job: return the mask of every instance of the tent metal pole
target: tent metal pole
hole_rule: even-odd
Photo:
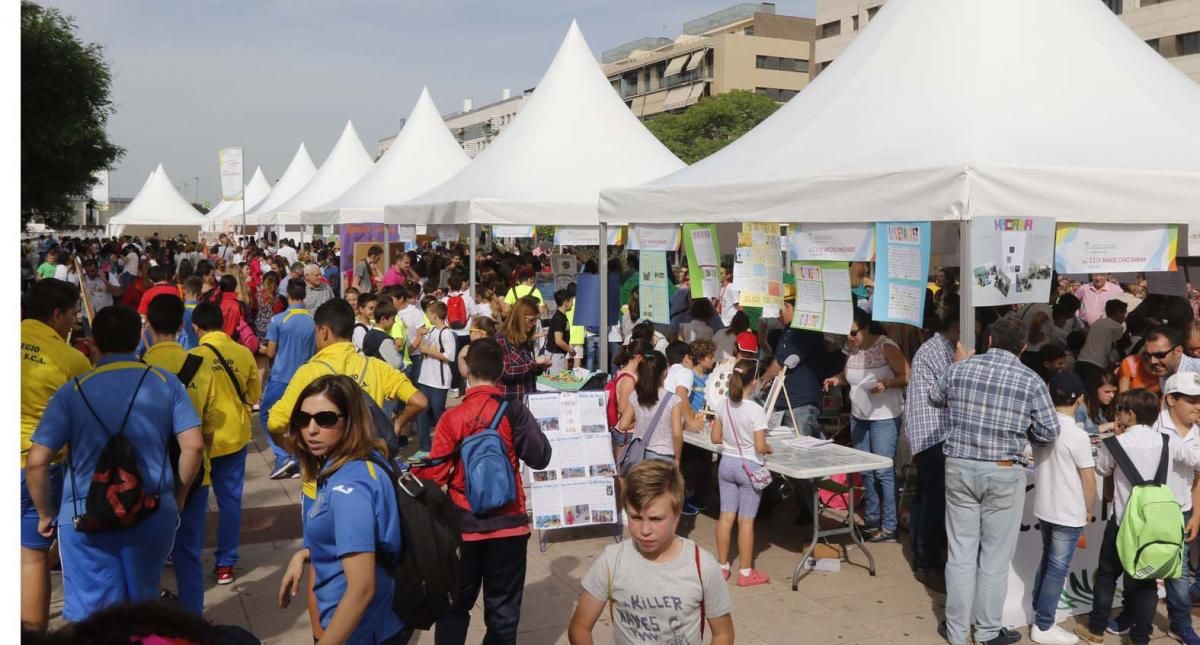
[[[477,234],[476,224],[473,222],[469,224],[469,234],[470,238],[469,243],[469,292],[473,302],[476,295],[476,278]]]
[[[599,246],[598,263],[600,288],[599,333],[599,350],[600,360],[598,366],[601,371],[609,372],[608,342],[609,331],[608,310],[608,280],[607,257],[608,253],[607,240],[607,224],[602,221],[599,225]]]
[[[964,219],[959,222],[960,243],[960,269],[959,273],[960,287],[959,293],[960,303],[960,342],[969,353],[976,347],[975,321],[975,309],[973,305],[971,284],[966,279],[972,266],[970,235],[971,219]]]

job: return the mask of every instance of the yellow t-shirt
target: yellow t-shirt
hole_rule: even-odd
[[[251,434],[250,405],[261,399],[261,384],[258,376],[256,360],[251,352],[221,331],[213,331],[200,336],[200,345],[189,351],[205,359],[205,367],[210,373],[216,395],[212,404],[213,418],[211,457],[216,458],[232,454],[240,450],[250,442]],[[204,344],[211,344],[218,350],[238,378],[245,400],[240,400],[234,385],[214,353]],[[207,419],[202,419],[207,427]]]
[[[536,287],[524,284],[518,284],[510,289],[505,297],[504,302],[509,305],[515,304],[516,299],[527,296],[533,296],[539,303],[543,303],[543,297],[540,291]]]
[[[187,393],[201,420],[201,432],[207,438],[212,437],[216,419],[216,395],[213,385],[214,373],[202,364],[186,387]],[[176,375],[182,368],[189,353],[178,342],[161,342],[150,347],[143,355],[143,361],[149,365],[157,367]],[[211,471],[209,451],[207,445],[203,455],[203,485],[211,485]]]
[[[576,346],[581,346],[585,343],[586,335],[586,327],[573,325],[573,319],[575,311],[575,306],[571,309],[566,311],[565,314],[567,318],[569,327],[569,344]]]
[[[31,446],[31,436],[39,423],[50,399],[59,388],[73,378],[88,372],[92,367],[88,358],[67,343],[53,328],[38,320],[26,319],[21,322],[21,464],[23,469]],[[54,462],[61,461],[62,454],[55,457]]]
[[[357,351],[350,341],[341,341],[319,350],[308,362],[298,368],[281,398],[271,407],[268,417],[268,430],[277,435],[283,434],[290,421],[290,416],[300,394],[306,387],[318,378],[330,374],[350,375],[380,407],[387,400],[399,400],[406,403],[417,390],[408,377],[381,360],[364,356]],[[316,499],[316,487],[314,481],[304,481],[303,493],[311,499]],[[364,374],[364,360],[367,368]]]

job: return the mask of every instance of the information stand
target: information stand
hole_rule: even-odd
[[[620,537],[616,491],[616,469],[607,422],[607,394],[602,391],[534,394],[527,396],[527,406],[552,446],[552,457],[548,467],[531,472],[531,508],[540,551],[546,551],[548,531],[564,528],[608,524],[616,526],[616,539]]]

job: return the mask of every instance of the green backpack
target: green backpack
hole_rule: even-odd
[[[1162,452],[1155,477],[1150,482],[1144,479],[1114,436],[1104,440],[1105,445],[1132,486],[1132,490],[1117,535],[1117,551],[1125,572],[1135,579],[1170,579],[1181,577],[1185,539],[1185,525],[1180,505],[1166,484],[1167,474],[1170,463],[1169,436],[1164,434]]]

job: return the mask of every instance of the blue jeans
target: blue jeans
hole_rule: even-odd
[[[590,372],[596,371],[599,361],[599,347],[600,340],[597,334],[588,333],[585,338],[585,367]]]
[[[897,528],[897,503],[895,470],[892,466],[884,469],[862,472],[864,490],[864,519],[868,525],[879,525],[884,531],[895,532]],[[895,459],[899,430],[899,418],[867,420],[851,417],[851,435],[854,449]]]
[[[1035,624],[1039,629],[1046,630],[1055,624],[1057,607],[1082,528],[1061,526],[1039,519],[1042,537],[1043,551],[1035,578],[1032,595],[1035,614]]]
[[[947,457],[945,478],[946,494],[946,529],[949,553],[945,571],[947,593],[945,612],[949,644],[965,645],[971,628],[974,623],[976,643],[991,640],[1000,633],[1002,612],[1007,589],[1007,575],[1015,550],[1025,499],[1026,472],[1023,468],[988,462]]]
[[[177,590],[180,607],[198,616],[202,615],[203,611],[205,583],[201,562],[201,555],[204,544],[209,486],[201,486],[192,496],[181,510],[172,553],[177,583]]]
[[[786,425],[792,424],[792,417],[795,416],[795,422],[801,435],[815,436],[819,429],[819,410],[818,405],[808,405],[802,405],[792,408],[790,416],[787,412],[785,407],[783,423]]]
[[[218,531],[215,558],[217,567],[231,567],[236,564],[238,557],[239,532],[241,527],[242,499],[245,477],[245,465],[247,453],[247,446],[236,452],[225,456],[212,458],[211,488],[218,506]]]
[[[418,418],[419,450],[426,452],[431,451],[432,435],[438,421],[445,410],[448,390],[425,385],[419,383],[418,388],[428,401],[428,405],[420,414]]]
[[[269,379],[263,391],[260,412],[261,426],[278,464],[282,460],[292,458],[282,447],[277,444],[268,429],[268,421],[270,408],[282,398],[288,383]]]

